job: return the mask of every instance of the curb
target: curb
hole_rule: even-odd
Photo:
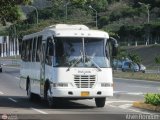
[[[20,69],[20,66],[13,66],[7,65],[3,65],[3,67],[8,68]]]
[[[141,101],[142,102],[137,101],[135,102],[133,102],[132,106],[135,107],[144,109],[153,111],[160,112],[160,106],[156,106],[149,104],[147,104]]]

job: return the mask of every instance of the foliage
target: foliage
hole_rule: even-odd
[[[130,53],[126,53],[128,52],[124,49],[120,47],[119,50],[119,52],[116,58],[120,60],[123,59],[129,58],[131,60],[136,63],[141,63],[142,61],[142,60],[138,54],[132,52]]]
[[[20,7],[16,6],[22,4],[27,4],[31,2],[31,0],[1,0],[0,3],[0,23],[2,23],[5,27],[7,21],[8,22],[12,22],[12,23],[16,20],[20,20],[22,15],[22,13]]]
[[[88,0],[87,4],[86,2],[87,7],[91,5],[91,6],[99,12],[104,11],[107,9],[108,5],[108,1],[106,0]]]
[[[123,59],[128,58],[128,55],[125,49],[119,47],[119,48],[118,52],[119,50],[117,57],[116,58],[120,60]]]
[[[145,103],[154,105],[158,106],[156,105],[160,105],[160,94],[156,94],[148,93],[150,94],[146,94],[145,97]]]
[[[116,36],[116,35],[120,36],[119,38],[119,42],[128,42],[143,41],[143,44],[146,39],[148,34],[149,36],[152,41],[149,42],[151,42],[155,41],[160,44],[160,13],[158,12],[160,9],[160,0],[154,0],[156,1],[148,0],[144,0],[146,1],[140,0],[49,0],[53,2],[52,3],[50,7],[43,9],[38,9],[39,18],[39,22],[44,22],[44,24],[46,24],[44,20],[48,20],[59,21],[59,23],[72,23],[83,24],[81,23],[88,25],[92,27],[95,27],[95,11],[96,10],[98,14],[97,13],[98,23],[98,28],[108,32],[110,33],[110,36]],[[22,11],[20,11],[20,8],[16,5],[23,4],[29,4],[30,0],[1,0],[0,5],[0,22],[4,25],[8,22],[16,23],[15,21],[22,19]],[[35,24],[36,19],[36,15],[34,10],[26,17],[29,19],[24,21],[24,24]],[[150,22],[148,25],[147,20],[147,11],[145,7],[139,4],[138,3],[138,2],[142,2],[145,4],[150,4]],[[66,8],[67,10],[68,19],[66,20],[65,16],[66,14]],[[93,10],[89,9],[90,4],[95,10]],[[25,28],[21,30],[24,32]],[[52,24],[54,23],[53,21]],[[24,26],[26,25],[21,25]]]
[[[160,56],[156,56],[155,59],[156,64],[160,64]]]
[[[142,61],[142,60],[138,54],[134,53],[129,53],[128,55],[129,59],[136,63],[141,63]]]
[[[107,25],[109,22],[109,17],[107,16],[101,16],[98,21],[99,23],[99,28],[103,28],[102,27]]]

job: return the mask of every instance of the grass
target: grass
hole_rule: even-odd
[[[160,106],[156,106],[151,104],[147,104],[143,102],[139,101],[135,101],[137,102],[133,102],[133,107],[144,109],[149,110],[160,112]]]
[[[135,72],[124,72],[114,71],[113,76],[117,78],[121,78],[134,79],[147,80],[156,81],[160,81],[160,74],[147,73]]]

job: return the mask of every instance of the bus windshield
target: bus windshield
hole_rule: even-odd
[[[56,48],[56,65],[54,66],[65,67],[92,67],[103,68],[110,67],[109,61],[106,56],[105,50],[104,46],[105,48],[105,40],[101,38],[55,38]]]

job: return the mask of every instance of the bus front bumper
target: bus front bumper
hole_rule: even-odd
[[[56,97],[71,98],[91,98],[104,97],[113,96],[113,88],[111,87],[107,87],[103,88],[95,89],[94,90],[89,88],[85,89],[87,88],[83,89],[83,88],[74,89],[70,89],[54,88],[52,90],[52,97]]]

